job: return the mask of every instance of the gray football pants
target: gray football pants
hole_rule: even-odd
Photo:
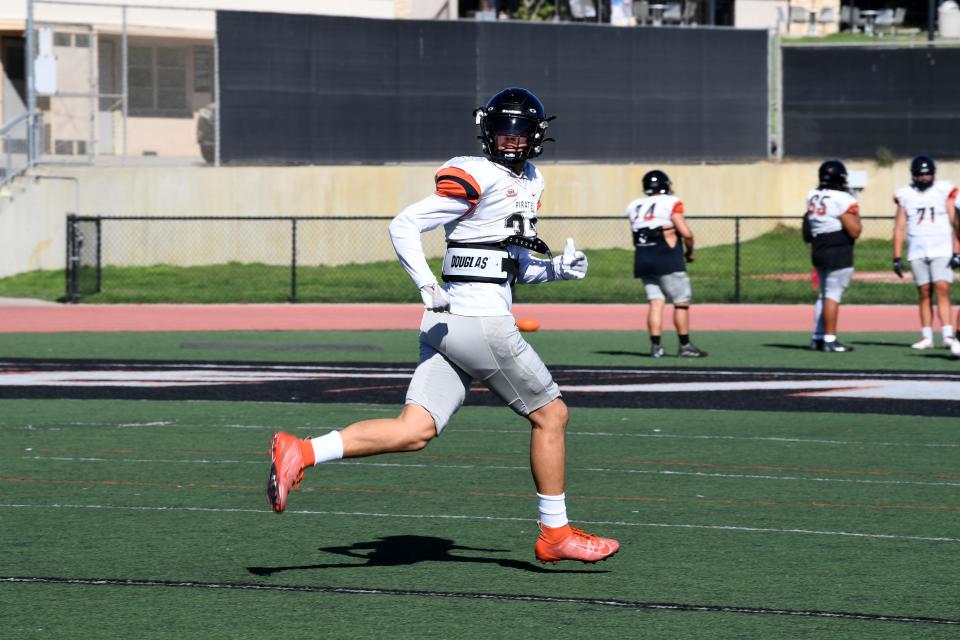
[[[416,404],[431,412],[439,434],[462,404],[473,380],[478,380],[518,414],[525,416],[561,396],[559,388],[539,356],[521,336],[512,316],[464,316],[426,311],[421,324],[420,343],[420,360],[407,391],[406,402]]]

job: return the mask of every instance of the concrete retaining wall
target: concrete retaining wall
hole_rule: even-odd
[[[390,216],[432,191],[435,165],[391,166],[227,167],[41,167],[36,177],[19,178],[0,199],[0,277],[33,270],[63,269],[66,215],[69,211],[89,215],[198,216]],[[736,165],[664,165],[689,215],[783,216],[786,224],[797,225],[804,206],[804,194],[815,185],[817,162],[763,163]],[[618,223],[559,223],[551,229],[550,215],[621,216],[627,203],[639,194],[642,175],[652,167],[644,165],[568,165],[540,163],[547,182],[539,230],[551,246],[562,246],[563,238],[571,234],[583,248],[629,245],[625,222],[622,234],[607,227]],[[393,258],[382,223],[353,222],[303,228],[304,263],[333,264]],[[162,243],[143,236],[110,253],[112,264],[213,263],[237,259],[234,245],[221,230],[194,231],[189,252],[167,238]],[[861,197],[862,215],[893,215],[892,192],[910,180],[907,160],[885,169],[870,163],[848,162],[848,168],[866,170],[868,185]],[[262,252],[282,263],[289,256],[287,232],[272,231],[259,240],[277,246]],[[960,162],[939,164],[939,177],[960,181]],[[698,233],[698,246],[730,242],[727,234]],[[886,225],[873,224],[868,227],[873,235],[888,238]],[[427,244],[435,254],[443,243],[431,237]],[[768,226],[756,224],[748,234],[760,233]],[[58,176],[77,180],[47,179]]]

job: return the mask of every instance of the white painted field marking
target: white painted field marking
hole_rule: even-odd
[[[925,380],[864,378],[856,380],[838,379],[820,380],[753,380],[722,382],[717,381],[699,382],[605,384],[587,385],[560,385],[561,391],[587,393],[680,393],[744,391],[797,390],[806,396],[943,401],[956,402],[960,395],[960,380]]]
[[[568,472],[581,472],[598,473],[703,477],[710,478],[832,483],[853,484],[960,487],[960,482],[942,482],[895,480],[872,480],[868,479],[786,476],[751,474],[738,474],[638,469],[592,468],[567,466]],[[196,464],[249,464],[266,465],[266,460],[253,460],[247,461],[233,460],[187,459],[147,459],[47,456],[21,456],[21,459],[34,460],[89,463],[94,462],[119,463]],[[345,460],[327,464],[336,464],[346,466],[363,466],[396,468],[478,470],[514,471],[528,473],[529,466],[458,464],[424,463],[392,463]]]
[[[828,531],[797,528],[780,529],[776,528],[680,523],[665,523],[580,520],[577,524],[634,527],[671,528],[752,533],[793,534],[927,542],[943,542],[960,543],[960,538],[837,531]],[[2,503],[0,509],[78,509],[134,511],[172,512],[273,514],[269,509],[191,507],[154,505],[52,504]],[[526,517],[483,516],[440,514],[401,514],[397,513],[296,510],[287,509],[286,514],[305,516],[334,516],[380,518],[395,518],[429,520],[446,520],[500,522],[518,522],[533,524],[533,519]]]
[[[57,456],[23,456],[22,459],[66,462],[96,462],[119,463],[152,464],[251,464],[266,465],[266,460],[235,460],[223,459],[219,460],[211,459],[143,459],[121,458],[79,457]]]
[[[189,370],[125,370],[33,371],[24,373],[0,371],[0,386],[93,387],[109,386],[113,387],[160,388],[204,385],[211,386],[285,381],[331,379],[410,379],[409,373],[371,372],[352,372],[346,371],[326,372],[219,370]]]
[[[960,373],[948,371],[938,372],[880,372],[796,370],[788,370],[784,371],[755,369],[751,370],[691,369],[606,369],[584,368],[563,368],[562,373],[607,374],[628,374],[648,377],[659,374],[674,375],[682,375],[686,377],[701,376],[739,376],[744,377],[755,376],[767,379],[772,378],[826,378],[849,379],[911,379],[960,380]]]
[[[811,439],[795,437],[738,436],[722,435],[695,435],[652,433],[631,433],[595,432],[568,430],[567,436],[643,438],[677,439],[716,440],[745,441],[765,441],[790,444],[816,444],[872,446],[919,447],[935,447],[960,448],[960,444],[956,443],[881,442],[832,440],[822,439]],[[475,429],[455,427],[450,427],[458,432],[487,433],[506,433],[529,434],[529,429]]]
[[[120,370],[125,369],[138,370],[147,368],[157,370],[213,369],[219,370],[256,371],[268,370],[291,371],[324,372],[405,372],[412,375],[414,367],[358,366],[272,364],[268,363],[245,364],[191,362],[166,362],[162,361],[150,362],[112,362],[102,363],[95,361],[91,361],[91,365],[97,367],[108,367]],[[0,367],[20,368],[25,364],[18,362],[0,361]],[[76,361],[70,364],[63,363],[64,367],[77,365]]]

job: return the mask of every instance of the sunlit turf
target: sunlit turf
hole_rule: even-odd
[[[621,540],[624,551],[604,564],[543,567],[532,558],[536,503],[527,465],[528,425],[505,408],[466,407],[425,451],[329,465],[311,470],[282,517],[269,512],[262,490],[267,471],[266,442],[274,429],[314,435],[361,418],[389,415],[392,408],[372,405],[315,405],[208,402],[0,400],[1,575],[86,580],[87,585],[0,583],[6,632],[13,637],[188,637],[255,638],[282,629],[290,638],[312,635],[321,627],[329,637],[470,638],[533,636],[548,626],[559,636],[725,638],[950,638],[956,629],[922,622],[888,622],[763,614],[762,609],[958,619],[960,540],[956,535],[956,421],[942,418],[749,412],[574,409],[568,439],[568,507],[576,523]],[[728,613],[643,609],[656,603],[747,609]],[[174,583],[181,587],[124,586],[123,580]],[[582,598],[595,604],[533,600],[529,598]],[[253,591],[258,586],[287,586],[293,591]],[[296,592],[305,586],[327,592]]]
[[[835,639],[954,638],[957,626],[924,622],[924,618],[960,622],[960,553],[956,418],[806,412],[572,408],[567,440],[567,499],[573,522],[623,542],[622,552],[603,564],[542,566],[533,559],[537,504],[529,470],[529,424],[506,408],[466,406],[424,451],[327,464],[310,470],[284,515],[272,514],[264,496],[268,441],[275,429],[316,436],[361,419],[393,416],[399,407],[376,404],[324,404],[230,401],[56,400],[5,399],[0,402],[0,586],[5,634],[13,638],[259,638],[276,635],[351,638],[466,638],[561,637]],[[359,332],[218,332],[87,334],[0,334],[0,358],[68,358],[274,362],[370,362],[412,364],[416,355],[416,331]],[[712,355],[691,362],[665,357],[656,366],[957,370],[944,353],[910,351],[910,334],[851,334],[856,351],[845,355],[808,352],[806,333],[702,332],[694,337]],[[526,336],[549,365],[652,366],[641,332],[540,331]],[[357,350],[323,349],[322,345],[357,346]]]
[[[917,338],[915,333],[841,333],[842,341],[855,347],[853,352],[841,354],[810,352],[808,332],[692,332],[693,342],[711,354],[706,359],[681,359],[674,357],[678,346],[676,335],[667,331],[662,341],[669,357],[655,361],[650,358],[646,331],[562,331],[542,330],[524,335],[548,365],[580,365],[638,367],[755,367],[807,369],[957,371],[958,364],[944,348],[918,352],[908,347]],[[269,332],[213,332],[36,334],[0,334],[0,357],[172,360],[322,362],[369,362],[415,365],[418,352],[417,331],[277,331]],[[537,317],[544,327],[550,327],[550,316]]]

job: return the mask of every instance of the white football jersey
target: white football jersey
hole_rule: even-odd
[[[859,205],[854,196],[844,191],[821,188],[816,188],[809,191],[806,198],[808,218],[811,232],[814,237],[828,233],[836,232],[843,229],[840,217],[847,213],[859,215]]]
[[[952,240],[951,229],[946,207],[948,201],[956,201],[957,189],[952,182],[944,180],[935,180],[933,184],[923,192],[910,185],[902,187],[895,192],[894,200],[898,206],[903,207],[906,214],[906,228],[908,247],[907,260],[948,256],[952,255]]]
[[[676,196],[667,194],[656,194],[635,199],[627,205],[626,214],[630,222],[633,232],[642,229],[674,227],[671,216],[675,213],[684,214],[682,202]]]
[[[404,209],[390,225],[391,237],[401,263],[418,287],[436,280],[425,260],[419,234],[443,224],[447,242],[466,243],[494,243],[514,235],[536,238],[536,217],[544,184],[543,177],[532,163],[526,162],[523,175],[517,175],[507,168],[484,157],[455,157],[442,165],[435,175],[436,190],[433,195]],[[471,282],[448,282],[446,286],[450,300],[450,313],[471,316],[509,315],[512,304],[511,283]],[[519,280],[528,284],[549,280],[552,270],[548,259],[535,256],[527,249],[509,245],[507,249],[511,257],[519,261]]]
[[[465,198],[475,205],[463,218],[444,225],[447,242],[483,243],[499,241],[510,235],[536,236],[536,217],[544,184],[542,175],[532,163],[526,163],[524,174],[520,177],[506,167],[482,157],[456,157],[444,164],[435,174],[436,194],[449,197]],[[471,188],[465,190],[461,179]],[[477,191],[475,197],[467,191]]]

